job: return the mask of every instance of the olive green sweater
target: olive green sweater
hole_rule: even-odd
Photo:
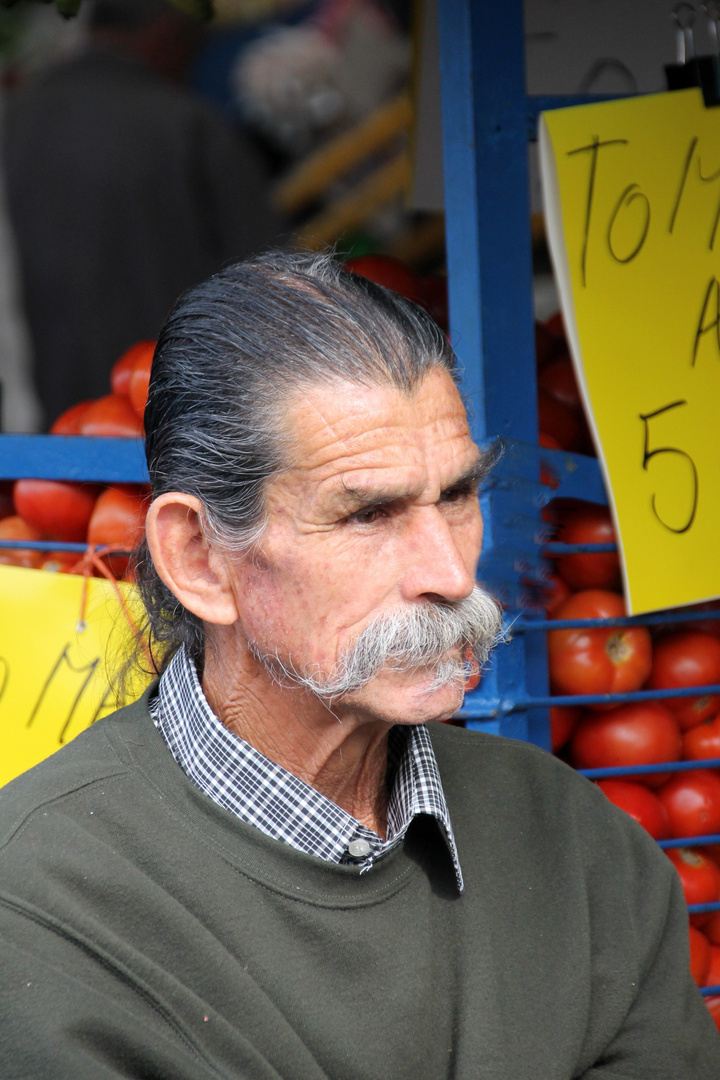
[[[132,1077],[144,1080],[450,1080],[720,1080],[720,1040],[688,973],[686,914],[675,871],[650,838],[590,784],[550,756],[528,745],[433,724],[432,733],[465,876],[465,892],[458,895],[450,857],[433,818],[417,818],[403,844],[365,873],[305,856],[240,822],[197,790],[181,771],[153,726],[145,700],[95,725],[66,748],[0,792],[0,1076],[5,1080],[97,1080]]]

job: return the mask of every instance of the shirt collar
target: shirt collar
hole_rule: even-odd
[[[230,732],[213,713],[201,688],[195,666],[183,647],[178,651],[159,681],[159,693],[150,707],[153,720],[178,763],[191,780],[215,802],[266,834],[310,855],[334,862],[353,862],[364,870],[401,842],[416,814],[429,814],[438,821],[452,858],[458,890],[463,891],[463,878],[446,800],[429,734],[424,725],[395,726],[390,732],[389,765],[393,777],[387,812],[388,835],[385,841],[324,795],[264,755],[240,737]]]

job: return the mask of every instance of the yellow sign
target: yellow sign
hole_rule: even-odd
[[[716,556],[720,522],[720,108],[705,108],[699,89],[547,112],[540,119],[540,150],[548,235],[573,356],[599,451],[621,545],[629,610],[635,613],[688,604],[720,595],[720,559]]]
[[[91,578],[83,605],[83,577],[7,566],[0,566],[0,786],[45,758],[99,718],[117,707],[116,680],[134,640],[113,587],[106,580]],[[127,602],[137,611],[139,602],[134,587],[119,583]],[[129,697],[138,697],[146,681],[135,677]]]

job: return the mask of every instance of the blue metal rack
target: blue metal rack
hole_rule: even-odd
[[[540,512],[548,497],[548,489],[540,484],[537,414],[527,138],[534,136],[539,111],[581,101],[577,98],[528,98],[526,88],[522,0],[494,4],[476,0],[443,0],[438,4],[446,213],[446,234],[452,340],[464,368],[463,392],[470,409],[473,435],[480,444],[495,436],[512,441],[482,502],[486,527],[482,576],[506,605],[509,623],[521,615],[525,581],[539,581],[544,574],[539,546],[544,534]],[[462,714],[468,726],[528,740],[549,749],[549,710],[529,703],[548,699],[546,642],[543,633],[515,632],[507,646],[500,650],[477,691],[468,695]],[[561,483],[556,494],[575,494],[595,502],[607,501],[595,461],[556,453],[555,468]]]
[[[463,391],[470,411],[473,436],[480,445],[498,436],[508,445],[491,485],[482,497],[485,537],[480,575],[506,606],[506,623],[511,628],[509,643],[498,650],[478,689],[467,696],[461,715],[468,727],[520,738],[550,749],[549,705],[616,703],[675,694],[643,691],[625,695],[550,697],[545,632],[550,628],[598,624],[597,620],[549,623],[542,612],[524,606],[526,583],[543,581],[543,553],[555,553],[564,546],[545,544],[541,508],[555,496],[572,496],[596,503],[608,502],[597,461],[577,455],[538,449],[537,403],[527,142],[535,137],[538,114],[544,110],[603,99],[596,97],[530,97],[526,94],[522,0],[438,0],[447,250],[452,343],[464,367]],[[591,779],[634,773],[720,766],[719,760],[637,768],[584,770]],[[613,624],[688,621],[694,613],[663,613],[638,620],[612,620]],[[664,848],[720,842],[720,836],[663,841]],[[540,482],[541,458],[560,483],[554,492]],[[691,912],[720,910],[718,903],[691,906]],[[707,987],[702,994],[719,993],[720,987]],[[717,686],[699,691],[719,692]]]
[[[479,444],[500,436],[507,449],[483,498],[485,538],[481,569],[482,577],[505,604],[511,641],[497,653],[478,690],[468,695],[462,713],[466,726],[526,739],[549,749],[549,702],[545,632],[550,626],[540,611],[525,607],[529,585],[544,579],[543,554],[563,549],[562,545],[545,545],[541,509],[555,496],[572,496],[596,503],[608,502],[597,461],[580,455],[539,449],[528,171],[528,138],[534,138],[538,114],[543,110],[604,99],[598,96],[529,97],[525,89],[523,0],[506,0],[501,5],[482,0],[444,0],[438,3],[447,253],[452,341],[464,369],[463,392],[469,407],[473,436]],[[541,460],[559,482],[554,492],[540,482]],[[668,613],[638,622],[688,620],[688,614]],[[551,699],[559,704],[596,703],[584,698]],[[616,701],[645,697],[643,693],[612,697]]]

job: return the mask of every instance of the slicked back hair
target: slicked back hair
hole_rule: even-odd
[[[456,378],[456,359],[444,334],[425,311],[396,294],[345,270],[329,255],[275,251],[227,267],[181,296],[162,330],[154,356],[145,418],[147,459],[153,497],[175,490],[195,496],[203,505],[203,528],[211,541],[231,551],[246,552],[261,539],[265,523],[265,487],[270,480],[292,464],[292,442],[284,420],[289,405],[311,387],[344,381],[364,386],[388,386],[411,394],[427,373],[440,367]],[[161,581],[144,544],[136,555],[136,575],[147,613],[147,632],[154,669],[160,673],[182,643],[200,665],[205,644],[202,620],[185,609]]]

